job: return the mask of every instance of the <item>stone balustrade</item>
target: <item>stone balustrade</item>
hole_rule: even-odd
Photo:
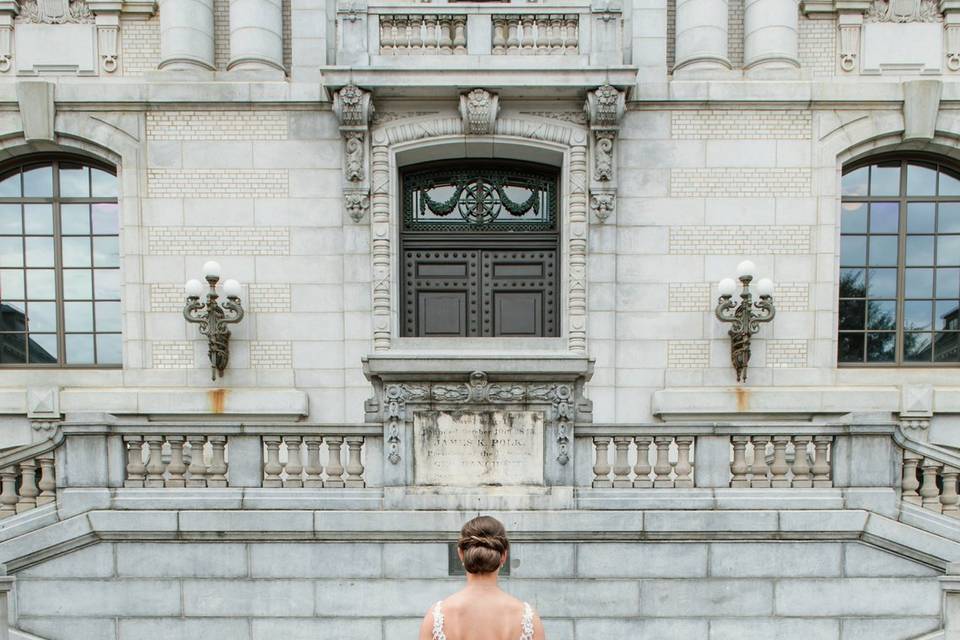
[[[56,483],[53,452],[49,451],[20,461],[0,467],[0,519],[24,512],[56,501]]]
[[[833,487],[830,452],[833,436],[790,435],[754,435],[750,436],[731,436],[730,486],[736,488],[794,488]]]
[[[929,511],[960,518],[960,494],[958,494],[958,477],[960,477],[960,467],[951,465],[918,452],[905,449],[903,453],[901,488],[903,501],[918,505]]]
[[[595,460],[592,486],[596,488],[688,488],[694,485],[692,473],[695,457],[695,438],[691,436],[641,435],[637,436],[593,436]]]
[[[226,437],[221,435],[205,435],[196,433],[169,435],[124,435],[123,439],[127,455],[125,487],[137,488],[186,487],[228,487],[228,465],[226,461]]]
[[[362,458],[364,436],[318,435],[273,435],[262,437],[264,450],[263,487],[317,488],[322,487],[366,487]],[[346,464],[342,463],[346,448]]]
[[[466,16],[460,15],[382,15],[379,22],[380,50],[381,55],[428,55],[435,54],[448,55],[453,54],[462,55],[467,53]]]
[[[514,15],[493,15],[492,51],[493,55],[544,54],[552,55],[575,54],[579,53],[579,14],[514,14]]]

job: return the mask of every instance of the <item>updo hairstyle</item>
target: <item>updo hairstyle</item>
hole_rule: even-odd
[[[503,554],[509,550],[509,543],[504,525],[498,520],[489,516],[478,516],[462,526],[458,547],[463,553],[463,562],[466,572],[480,574],[495,572],[501,565]]]

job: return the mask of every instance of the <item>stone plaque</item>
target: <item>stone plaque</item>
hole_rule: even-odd
[[[486,485],[543,485],[543,413],[530,411],[422,411],[414,413],[415,483],[421,485],[475,486]]]

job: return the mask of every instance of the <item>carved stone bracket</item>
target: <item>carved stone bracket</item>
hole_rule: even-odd
[[[940,0],[939,8],[943,15],[944,27],[945,60],[947,69],[951,72],[960,72],[960,0]]]
[[[495,133],[497,117],[499,113],[499,95],[481,88],[477,88],[461,95],[459,108],[463,123],[464,133],[468,135],[491,135]]]
[[[18,0],[0,0],[0,73],[7,73],[12,69],[13,63],[13,42],[14,22],[21,10],[21,6]]]
[[[859,70],[859,58],[861,34],[863,19],[862,12],[843,11],[838,15],[839,35],[839,62],[841,71],[845,73],[853,73]]]
[[[596,220],[602,223],[612,215],[615,209],[616,195],[616,164],[615,143],[621,120],[625,111],[625,94],[608,84],[588,93],[585,109],[592,134],[592,149],[593,159],[591,173],[591,197],[590,204]]]
[[[334,94],[333,110],[339,121],[339,128],[343,141],[343,186],[345,210],[353,222],[361,222],[370,205],[370,185],[368,165],[369,150],[369,127],[374,111],[371,93],[353,85],[347,85]]]
[[[94,15],[97,29],[98,50],[102,70],[106,73],[114,73],[119,67],[119,49],[120,15],[123,3],[118,0],[86,0]]]

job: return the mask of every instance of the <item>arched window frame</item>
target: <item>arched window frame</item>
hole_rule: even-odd
[[[960,248],[960,227],[942,226],[941,209],[949,216],[955,215],[960,226],[960,167],[948,158],[929,153],[887,153],[861,158],[843,167],[841,184],[840,255],[838,303],[839,307],[837,361],[840,367],[960,367],[960,353],[957,348],[948,349],[949,343],[960,344],[960,329],[936,328],[941,306],[947,303],[960,310],[960,249],[954,259],[943,262],[938,258],[940,247],[955,244]],[[848,194],[852,175],[866,169],[868,187],[872,181],[870,174],[873,166],[896,165],[898,169],[896,196],[889,188],[878,194],[871,188],[865,196]],[[936,182],[933,195],[912,194],[908,186],[910,165],[933,169]],[[893,337],[892,358],[870,360],[872,335],[878,336],[876,345],[882,344],[881,333]],[[894,329],[888,330],[870,320],[871,312],[886,313],[895,312]],[[879,260],[868,253],[875,246],[896,247],[896,260]],[[917,258],[916,247],[930,245],[933,252],[929,265]],[[940,289],[938,271],[957,279],[957,287],[946,290],[946,284]],[[946,194],[942,193],[940,174],[946,174],[958,183]],[[853,360],[858,342],[851,343],[850,338],[857,335],[863,335],[861,360]],[[929,302],[929,328],[915,323]],[[892,231],[891,216],[892,207],[873,207],[883,203],[896,203],[896,231]],[[862,265],[851,255],[859,255],[858,238],[862,237],[865,253]],[[874,273],[885,269],[895,273],[881,285],[884,274],[877,275],[877,285],[873,284]],[[860,317],[855,301],[862,301],[863,329],[853,329]],[[923,289],[926,276],[922,271],[930,271],[929,298]],[[919,359],[928,337],[930,354],[927,360]],[[937,343],[945,339],[944,359],[939,359]],[[865,279],[859,283],[847,281],[860,271]],[[922,226],[919,221],[931,211],[930,226]]]
[[[50,205],[51,216],[49,233],[39,227],[32,230],[27,228],[27,209],[23,209],[20,234],[0,231],[1,238],[21,238],[24,254],[19,269],[9,261],[0,267],[6,273],[9,285],[12,272],[21,270],[25,277],[21,301],[26,303],[21,313],[24,317],[25,351],[30,352],[32,335],[55,336],[56,362],[31,362],[28,354],[25,362],[0,361],[0,369],[33,368],[118,368],[122,366],[122,323],[120,261],[119,181],[115,167],[86,155],[58,153],[21,156],[0,164],[0,185],[11,176],[44,167],[50,167],[51,182],[49,195],[28,195],[22,191],[18,197],[0,192],[0,209],[10,211],[10,205]],[[94,190],[84,196],[64,194],[60,171],[61,165],[78,165],[80,173]],[[53,265],[29,264],[27,252],[28,238],[52,238]],[[28,282],[30,267],[53,272],[54,294],[33,296]],[[31,332],[31,301],[55,308],[55,327],[43,326],[43,330]],[[70,255],[72,249],[80,248],[81,255],[85,244],[89,254],[89,264],[81,265]],[[98,190],[93,181],[104,173],[113,178]],[[0,290],[0,302],[18,300],[16,295],[5,296],[5,291]],[[90,346],[92,359],[79,357],[86,344]],[[74,214],[76,221],[71,229],[65,226]],[[5,332],[0,339],[9,339],[16,332]],[[84,206],[89,208],[84,222],[82,212]],[[87,309],[91,324],[86,327]],[[65,282],[68,275],[75,280]],[[89,294],[84,290],[89,284]]]

